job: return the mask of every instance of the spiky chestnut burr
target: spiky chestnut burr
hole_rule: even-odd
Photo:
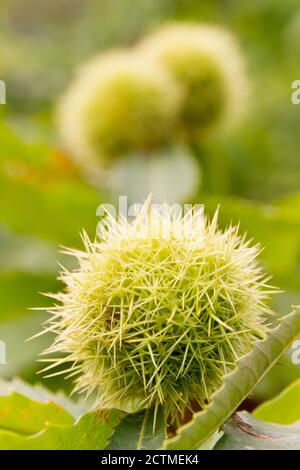
[[[217,125],[232,123],[233,119],[240,115],[244,108],[248,85],[243,60],[234,36],[218,27],[206,25],[187,23],[175,23],[161,28],[155,33],[143,41],[139,47],[144,55],[156,59],[167,69],[182,88],[184,93],[183,103],[181,113],[181,120],[185,134],[191,136],[202,135]]]
[[[116,51],[99,56],[81,69],[60,103],[58,110],[58,123],[64,141],[71,154],[76,158],[81,165],[105,164],[118,157],[132,152],[147,151],[166,145],[172,141],[177,120],[179,106],[181,98],[181,91],[172,78],[159,64],[127,51]]]
[[[249,351],[256,340],[264,337],[268,329],[266,322],[271,312],[266,302],[274,289],[267,284],[268,280],[256,258],[261,250],[238,235],[238,228],[230,226],[223,232],[217,228],[217,214],[210,222],[198,212],[179,215],[171,211],[160,212],[149,207],[149,200],[131,223],[123,218],[116,220],[109,215],[100,227],[96,241],[92,242],[84,234],[85,251],[67,251],[78,259],[79,267],[74,271],[63,270],[60,276],[66,287],[64,291],[54,296],[58,303],[49,311],[53,314],[45,330],[56,333],[54,344],[44,353],[67,353],[62,358],[46,359],[53,361],[47,369],[72,361],[72,365],[66,371],[71,376],[75,376],[75,390],[89,395],[95,393],[95,407],[121,406],[136,409],[162,405],[169,421],[177,421],[193,399],[203,406],[222,382],[224,374],[233,369],[240,357]]]

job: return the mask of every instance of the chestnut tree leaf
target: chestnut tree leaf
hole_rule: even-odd
[[[76,402],[68,397],[61,391],[54,393],[39,383],[33,384],[26,383],[26,382],[19,378],[15,378],[10,381],[0,379],[0,399],[13,393],[16,393],[36,402],[49,404],[51,402],[58,405],[68,412],[74,419],[78,419],[80,416],[88,411],[88,406],[82,401]],[[68,423],[60,423],[64,425]]]
[[[253,413],[255,417],[266,421],[286,425],[295,423],[296,421],[300,421],[300,379],[298,379],[281,392],[278,396],[264,403],[257,408]]]
[[[11,382],[0,380],[0,450],[74,450],[78,449],[87,450],[96,450],[103,449],[107,446],[116,426],[125,415],[122,411],[116,409],[82,413],[84,409],[82,403],[76,404],[61,393],[56,394],[38,385],[31,386],[18,379]]]
[[[138,413],[132,414],[128,414],[121,422],[116,429],[109,444],[109,450],[120,450],[153,449],[157,449],[161,447],[166,435],[165,430],[166,428],[163,414],[163,410],[160,406],[156,414],[153,409],[144,410]]]
[[[0,429],[0,450],[101,450],[106,448],[117,424],[122,416],[122,412],[118,410],[105,410],[105,412],[88,412],[72,424],[68,425],[59,425],[47,424],[43,430],[35,434],[29,435],[24,435],[2,429]]]
[[[12,392],[10,395],[0,397],[0,429],[4,429],[8,431],[13,431],[25,435],[29,435],[38,432],[46,426],[50,424],[61,425],[68,425],[73,423],[73,419],[71,415],[59,405],[51,401],[46,403],[35,401],[16,392]]]

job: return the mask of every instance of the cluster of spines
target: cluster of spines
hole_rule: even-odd
[[[84,235],[85,251],[67,251],[78,258],[79,270],[71,272],[64,270],[60,278],[66,285],[66,291],[54,296],[58,303],[51,309],[52,317],[46,329],[58,335],[46,354],[59,352],[68,354],[60,359],[55,358],[47,369],[72,361],[67,373],[69,377],[76,376],[76,390],[90,396],[94,391],[96,407],[122,406],[136,408],[163,405],[167,417],[175,421],[195,400],[203,406],[222,382],[223,376],[233,368],[241,356],[250,350],[255,340],[263,338],[267,330],[266,319],[271,313],[265,302],[273,291],[256,260],[260,248],[252,246],[238,235],[238,228],[230,227],[223,232],[218,230],[216,216],[211,222],[193,223],[193,218],[167,217],[156,214],[152,216],[145,206],[134,222],[109,218],[100,230],[102,238],[93,243]],[[169,237],[161,238],[157,237],[161,227],[168,225],[170,230]],[[188,224],[190,230],[184,230],[184,221]]]

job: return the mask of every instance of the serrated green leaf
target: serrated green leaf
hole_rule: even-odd
[[[296,421],[300,421],[300,378],[288,386],[285,390],[284,390],[275,398],[264,403],[257,408],[253,413],[256,418],[275,423],[282,424],[286,425],[295,423]]]
[[[109,450],[117,450],[156,449],[160,448],[165,438],[165,427],[166,429],[162,408],[159,408],[156,417],[153,409],[144,411],[134,414],[129,414],[124,418],[116,429],[109,446]]]
[[[50,424],[45,427],[45,429],[36,434],[28,436],[23,436],[19,434],[3,430],[0,430],[0,450],[101,450],[107,447],[109,440],[121,418],[123,413],[118,410],[108,410],[104,413],[91,412],[84,415],[72,425],[61,425],[59,426]]]
[[[233,413],[240,404],[248,395],[274,364],[281,355],[289,346],[292,341],[300,332],[300,311],[296,310],[281,320],[279,325],[270,332],[266,340],[257,342],[254,346],[252,351],[241,359],[235,371],[225,377],[223,385],[213,396],[211,401],[207,408],[200,412],[194,414],[193,419],[187,424],[179,428],[177,435],[169,440],[165,441],[164,449],[199,449],[204,442],[217,431],[220,427]]]
[[[30,449],[43,450],[47,449],[60,450],[84,449],[95,450],[103,449],[107,446],[115,428],[123,417],[125,413],[119,410],[104,410],[93,412],[87,412],[74,420],[84,409],[82,405],[73,403],[61,393],[55,394],[40,386],[32,386],[18,379],[11,382],[0,381],[0,450],[26,450]]]
[[[14,432],[25,435],[30,435],[38,432],[45,428],[45,426],[50,424],[61,425],[68,425],[73,423],[73,417],[59,405],[53,402],[41,403],[30,399],[16,392],[13,392],[9,395],[0,397],[0,429]]]
[[[246,412],[235,414],[224,426],[224,436],[217,442],[215,449],[218,450],[300,450],[300,424],[290,425],[285,426],[266,422],[258,419]]]
[[[16,378],[11,381],[0,380],[0,397],[9,395],[15,392],[37,402],[44,403],[49,403],[49,401],[57,404],[68,412],[74,419],[78,419],[82,415],[87,412],[87,405],[82,402],[76,402],[67,397],[63,392],[58,392],[54,393],[49,390],[40,384],[29,384],[18,378]]]
[[[206,440],[199,448],[198,450],[213,450],[215,447],[216,443],[220,440],[224,433],[222,432],[224,431],[216,431],[213,435]]]

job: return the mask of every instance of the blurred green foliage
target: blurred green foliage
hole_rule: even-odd
[[[0,108],[0,338],[7,342],[7,366],[0,366],[0,373],[6,377],[20,375],[32,381],[36,379],[34,373],[38,367],[34,362],[46,339],[25,343],[25,339],[39,331],[41,322],[48,317],[45,313],[28,312],[27,307],[47,306],[47,300],[37,293],[58,290],[59,284],[55,279],[58,269],[55,262],[58,245],[81,246],[79,233],[84,227],[92,238],[97,223],[96,208],[100,203],[114,201],[117,196],[103,183],[101,190],[81,174],[61,148],[57,135],[53,115],[57,100],[73,76],[76,67],[95,54],[108,48],[133,45],[152,29],[169,20],[207,22],[223,26],[236,34],[248,65],[248,71],[252,84],[251,97],[245,119],[230,134],[215,136],[193,150],[202,167],[202,187],[190,202],[202,202],[211,214],[220,203],[220,225],[241,221],[241,228],[266,248],[261,256],[276,284],[286,291],[278,295],[275,307],[281,314],[289,312],[291,303],[300,303],[300,107],[291,104],[291,83],[298,78],[300,51],[300,8],[298,0],[272,0],[244,2],[237,0],[167,0],[160,2],[153,0],[47,0],[2,0],[0,7],[0,79],[7,83],[7,105]],[[260,391],[259,399],[273,395],[300,372],[288,359],[285,366],[277,367]],[[64,383],[57,381],[54,386],[62,387]],[[61,255],[59,261],[69,263]]]
[[[255,410],[254,415],[256,417],[263,420],[280,424],[292,424],[300,420],[300,405],[299,401],[300,389],[300,381],[299,379],[294,382],[288,387],[278,396],[268,401],[261,405]]]

